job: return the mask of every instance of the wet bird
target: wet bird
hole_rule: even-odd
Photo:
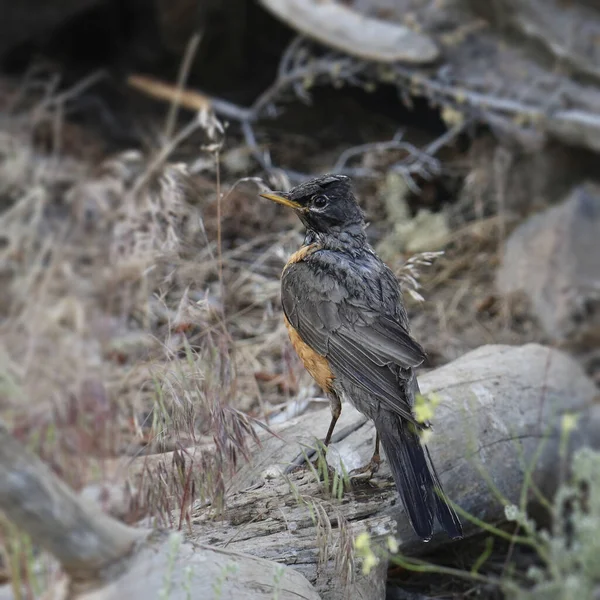
[[[400,286],[393,273],[376,254],[366,239],[364,215],[357,202],[350,178],[339,175],[326,175],[300,184],[288,192],[265,193],[261,196],[293,209],[306,228],[304,243],[290,258],[283,270],[281,288],[284,317],[291,341],[304,366],[330,399],[332,418],[324,442],[329,444],[344,401],[349,401],[361,413],[373,420],[377,433],[372,464],[378,463],[381,443],[410,522],[417,535],[425,542],[432,537],[435,516],[451,538],[463,537],[461,523],[446,499],[427,448],[422,444],[419,433],[427,425],[417,421],[413,410],[415,397],[420,392],[414,370],[426,357],[424,350],[410,335],[407,314],[402,302]]]

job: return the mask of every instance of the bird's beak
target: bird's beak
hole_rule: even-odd
[[[258,194],[262,197],[273,201],[296,210],[304,210],[304,207],[300,204],[289,199],[284,193],[280,192],[281,193],[264,193]]]

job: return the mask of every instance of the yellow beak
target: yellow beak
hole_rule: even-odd
[[[284,196],[273,193],[261,193],[260,196],[286,206],[290,207],[296,210],[304,210],[304,207],[300,204],[289,199]]]

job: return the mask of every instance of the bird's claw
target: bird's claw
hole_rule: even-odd
[[[349,478],[355,480],[370,480],[378,471],[381,463],[381,459],[378,454],[373,456],[369,462],[365,466],[354,469],[348,473]]]

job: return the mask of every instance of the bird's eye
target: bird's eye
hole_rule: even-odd
[[[317,208],[322,208],[326,205],[328,201],[328,197],[324,195],[318,195],[313,198],[313,206]]]

